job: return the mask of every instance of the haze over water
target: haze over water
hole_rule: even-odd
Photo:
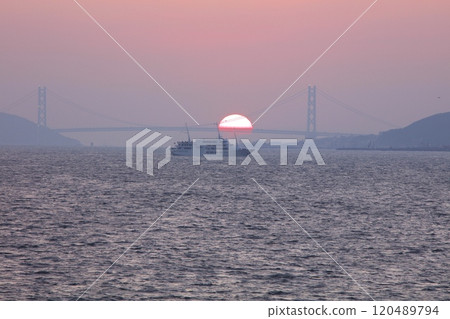
[[[278,166],[277,154],[263,151],[268,166],[229,167],[224,163],[206,162],[197,167],[192,166],[189,158],[176,158],[152,177],[125,166],[124,149],[73,149],[2,147],[0,153],[0,300],[75,300],[149,226],[158,218],[195,179],[200,179],[82,298],[89,300],[199,300],[370,300],[369,296],[336,265],[250,178],[255,179],[376,300],[448,300],[450,296],[449,267],[450,153],[396,152],[359,152],[321,151],[327,166],[306,163],[302,166]]]
[[[241,0],[227,1],[158,1],[116,0],[104,1],[80,0],[81,5],[126,49],[202,124],[218,122],[226,115],[237,113],[247,116],[252,122],[366,9],[372,4],[374,0],[268,1]],[[42,85],[48,88],[48,124],[49,128],[128,126],[133,122],[151,126],[179,126],[196,124],[96,25],[73,1],[39,0],[24,4],[20,1],[3,1],[0,5],[0,35],[2,39],[0,90],[1,101],[0,110]],[[367,13],[285,96],[290,96],[312,84],[357,110],[394,124],[392,125],[366,118],[319,97],[317,110],[318,130],[326,132],[359,133],[373,133],[407,125],[427,116],[448,111],[450,106],[449,86],[450,80],[450,43],[448,39],[450,3],[446,0],[418,1],[397,0],[377,2]],[[258,121],[258,128],[304,130],[306,125],[306,97],[275,107]],[[86,144],[121,146],[125,137],[108,134],[71,135]],[[37,97],[33,97],[10,112],[36,122]]]

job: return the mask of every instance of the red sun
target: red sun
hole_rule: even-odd
[[[252,131],[253,127],[251,122],[248,119],[248,118],[242,115],[238,114],[232,114],[223,118],[220,122],[218,126],[220,131],[235,131],[248,132]]]

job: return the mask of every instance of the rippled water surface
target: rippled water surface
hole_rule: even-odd
[[[370,296],[377,300],[450,300],[450,294],[450,222],[450,153],[394,152],[356,152],[322,151],[326,166],[306,163],[302,166],[277,166],[277,154],[265,154],[268,166],[229,167],[224,163],[207,163],[194,167],[188,158],[175,158],[152,177],[125,166],[123,149],[34,149],[3,147],[0,152],[0,300],[75,300],[94,283],[81,299],[100,300],[370,300]],[[142,236],[98,281],[94,282],[141,234]],[[198,178],[197,182],[168,210],[169,206]],[[277,201],[280,207],[257,185],[255,180]]]

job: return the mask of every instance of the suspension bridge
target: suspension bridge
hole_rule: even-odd
[[[37,96],[37,119],[36,123],[39,128],[49,128],[59,133],[98,132],[123,132],[128,131],[132,132],[141,130],[147,128],[157,131],[177,132],[185,130],[185,126],[161,126],[149,124],[146,125],[142,124],[129,122],[106,114],[100,113],[91,109],[78,104],[45,87],[38,87],[38,90],[34,90],[16,101],[0,109],[0,111],[6,112],[10,112],[15,108],[24,104]],[[294,136],[304,136],[309,138],[322,137],[344,136],[355,135],[348,133],[326,132],[317,130],[317,95],[319,95],[335,105],[366,119],[378,122],[390,128],[396,127],[396,125],[382,119],[376,117],[351,106],[334,97],[330,94],[320,89],[315,86],[309,86],[279,101],[276,106],[293,102],[298,103],[299,98],[306,95],[306,130],[285,130],[257,128],[253,129],[252,133],[289,135]],[[64,105],[98,118],[110,120],[121,124],[121,126],[83,127],[49,127],[47,124],[47,93]],[[189,130],[196,132],[217,132],[217,127],[208,126],[189,126]]]

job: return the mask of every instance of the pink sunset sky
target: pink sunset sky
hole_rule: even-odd
[[[78,0],[83,5],[201,124],[217,122],[226,115],[234,113],[244,114],[253,122],[374,0],[220,1],[198,1]],[[102,32],[72,0],[30,0],[26,1],[1,1],[0,6],[0,97],[0,110],[41,85],[90,110],[127,121],[157,125],[181,126],[195,123],[173,103],[155,83],[126,56],[115,43]],[[289,96],[312,84],[349,105],[373,116],[401,126],[436,113],[450,111],[450,0],[380,0],[285,96]],[[393,127],[365,118],[341,108],[318,96],[318,131],[376,133]],[[122,124],[71,108],[48,94],[48,123],[49,127],[118,126]],[[306,95],[287,103],[273,107],[255,126],[260,128],[293,129],[305,130],[306,126]],[[31,100],[9,112],[36,121],[36,100]]]

